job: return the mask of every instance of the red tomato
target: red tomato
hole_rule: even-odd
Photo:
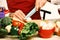
[[[18,26],[19,24],[19,22],[15,20],[12,20],[12,25],[14,26]]]
[[[18,26],[19,30],[18,29],[18,33],[19,35],[22,29],[23,29],[24,23],[14,20],[12,22],[13,27],[14,26]]]
[[[19,35],[24,26],[24,24],[20,22],[19,25],[19,29],[18,33]]]
[[[43,38],[50,38],[53,34],[55,30],[55,28],[54,28],[50,30],[43,30],[42,27],[41,27],[38,34],[40,35],[38,36],[41,36]]]
[[[19,25],[19,29],[22,30],[24,25],[24,24],[20,22]]]

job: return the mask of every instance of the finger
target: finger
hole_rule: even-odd
[[[15,15],[13,19],[19,21],[23,23],[24,23],[28,22],[24,20],[24,21],[19,18],[19,17]]]
[[[15,16],[15,17],[20,20],[22,20],[21,16],[20,18],[16,13]]]
[[[26,23],[27,21],[21,18],[17,15],[15,15],[15,18],[20,20],[21,22]]]
[[[21,20],[23,19],[22,15],[20,15],[20,14],[17,10],[15,13],[15,16]]]
[[[24,13],[22,11],[18,10],[19,11],[15,11],[17,12],[19,16],[21,16],[22,19],[26,18],[25,17]]]
[[[21,16],[22,14],[24,18],[25,16],[25,14],[20,10],[21,12]]]
[[[16,15],[19,14],[15,12],[14,14],[13,12],[13,20],[15,20],[19,21],[23,23],[27,22],[26,21],[21,19],[20,16]]]
[[[18,16],[14,16],[13,20],[16,20],[20,22],[25,23],[25,22],[18,18],[16,17]]]
[[[13,18],[15,20],[22,20],[18,18],[17,17],[15,14]]]
[[[22,11],[19,10],[15,12],[22,17],[23,19],[24,17],[23,13],[24,14]]]
[[[25,17],[25,14],[20,10],[18,10],[19,14],[20,12],[22,16]]]

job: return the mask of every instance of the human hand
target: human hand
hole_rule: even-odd
[[[39,11],[37,10],[44,6],[47,1],[48,0],[36,0],[35,7],[36,7],[36,11]]]
[[[20,22],[25,22],[25,18],[24,20],[25,16],[25,14],[20,10],[15,11],[13,14],[12,12],[10,16],[14,19],[12,20],[22,21]]]
[[[25,17],[25,15],[21,10],[17,10],[14,15],[19,19],[23,21]]]

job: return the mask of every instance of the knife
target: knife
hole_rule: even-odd
[[[36,10],[35,6],[26,16],[24,19],[26,19],[33,15],[36,11]],[[40,11],[44,12],[43,17],[43,19],[45,19],[45,15],[46,13],[51,14],[51,12],[46,10],[41,9]]]
[[[26,19],[33,15],[36,11],[36,10],[35,6],[26,16],[24,19]]]

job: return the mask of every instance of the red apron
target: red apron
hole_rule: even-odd
[[[15,12],[15,11],[20,9],[21,10],[25,13],[26,16],[27,14],[28,13],[34,8],[35,4],[35,0],[7,0],[9,10],[11,11],[9,12]],[[33,19],[40,19],[40,15],[39,12],[37,12],[32,16],[30,17]]]

